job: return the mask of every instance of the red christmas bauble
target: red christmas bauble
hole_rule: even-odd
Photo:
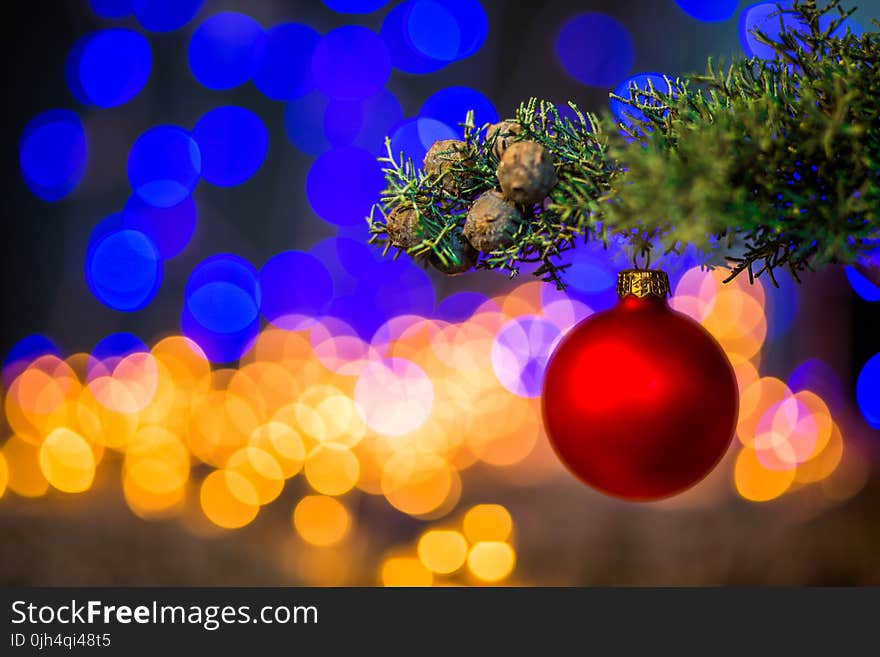
[[[620,274],[618,284],[619,302],[614,308],[594,314],[575,326],[559,344],[547,365],[543,387],[543,418],[551,444],[565,465],[585,483],[609,495],[630,500],[652,500],[671,496],[693,486],[710,472],[726,452],[734,433],[738,411],[738,389],[732,367],[718,342],[696,321],[667,307],[668,280],[664,272],[652,270],[629,270]]]

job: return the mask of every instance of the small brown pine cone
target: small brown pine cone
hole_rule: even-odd
[[[419,219],[415,207],[404,205],[398,205],[388,214],[386,220],[386,231],[393,246],[406,250],[418,244],[421,240]]]
[[[424,170],[429,176],[440,179],[442,188],[453,195],[460,191],[459,182],[464,180],[462,173],[451,173],[450,169],[456,165],[469,166],[473,164],[467,154],[467,144],[462,141],[449,139],[436,141],[427,152],[424,161]]]
[[[466,272],[472,269],[476,265],[479,254],[463,236],[459,231],[452,234],[452,246],[457,262],[453,261],[447,254],[447,260],[445,264],[437,255],[432,252],[428,259],[430,263],[434,268],[448,276],[455,276]]]
[[[512,120],[505,120],[489,126],[486,133],[488,141],[494,139],[493,152],[500,160],[507,148],[514,143],[514,138],[523,133],[523,127],[519,122]]]
[[[490,190],[479,196],[469,210],[465,223],[463,233],[470,244],[480,251],[487,252],[505,248],[513,243],[513,235],[522,219],[522,215],[516,207],[504,199],[501,193],[495,190]]]
[[[502,190],[506,199],[524,205],[529,205],[541,202],[558,181],[551,153],[543,145],[530,141],[520,141],[510,145],[505,151],[496,172]]]

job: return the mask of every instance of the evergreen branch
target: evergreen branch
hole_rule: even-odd
[[[777,39],[755,30],[755,39],[775,49],[775,60],[738,59],[723,67],[709,60],[706,73],[665,79],[665,89],[630,87],[628,96],[614,96],[631,107],[632,121],[623,123],[584,112],[570,102],[576,119],[562,118],[553,104],[533,99],[521,105],[514,119],[494,126],[474,126],[472,113],[466,118],[464,142],[436,145],[426,160],[426,173],[388,147],[385,172],[387,187],[369,220],[373,244],[400,247],[416,259],[426,258],[448,274],[467,269],[468,235],[504,215],[509,221],[477,262],[477,268],[502,269],[515,276],[521,263],[540,262],[535,274],[562,287],[560,256],[581,240],[624,241],[636,262],[650,260],[652,249],[675,254],[692,244],[712,263],[729,265],[732,277],[747,271],[751,279],[785,266],[796,278],[799,272],[834,263],[858,264],[880,242],[880,37],[877,32],[831,36],[852,13],[835,0],[820,10],[814,0],[795,0],[792,9],[779,8],[780,33]],[[504,171],[529,185],[528,175],[545,175],[539,160],[546,151],[552,158],[553,187],[534,199],[505,187]],[[411,214],[410,236],[389,232],[388,215],[405,207]],[[476,199],[500,187],[489,217],[474,216]],[[819,18],[831,11],[836,16],[822,29]],[[529,149],[510,149],[517,142],[530,142]]]

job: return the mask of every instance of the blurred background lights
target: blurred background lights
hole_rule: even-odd
[[[306,542],[319,547],[327,547],[338,543],[346,537],[351,529],[352,521],[351,515],[345,505],[336,498],[322,495],[306,495],[298,502],[293,513],[293,523],[298,533]]]
[[[414,49],[428,58],[444,62],[450,62],[466,58],[475,53],[482,46],[488,31],[488,19],[480,3],[476,0],[408,0],[404,21],[405,35]]]
[[[157,207],[166,208],[179,204],[188,197],[197,184],[201,170],[201,156],[197,144],[188,131],[176,126],[166,125],[152,128],[141,134],[131,148],[127,165],[129,181],[134,192],[146,203]]]
[[[483,541],[508,541],[512,532],[513,522],[509,511],[503,506],[496,504],[479,504],[469,509],[463,518],[462,525],[464,536],[472,543],[477,543]]]
[[[189,66],[195,78],[206,88],[220,90],[234,88],[250,80],[254,75],[263,59],[266,42],[266,35],[257,21],[246,15],[234,12],[223,12],[212,16],[203,21],[194,32],[189,43],[188,54]]]
[[[421,562],[431,571],[438,574],[447,575],[456,571],[464,565],[468,555],[468,543],[460,532],[453,530],[429,530],[422,535],[418,542],[417,553]]]
[[[284,123],[286,135],[291,143],[300,150],[307,154],[315,156],[319,155],[331,147],[324,130],[325,112],[330,101],[324,94],[316,90],[302,97],[289,101],[286,106],[284,114]]]
[[[376,432],[386,436],[399,436],[415,431],[425,422],[432,411],[434,403],[434,386],[423,370],[413,362],[400,358],[390,358],[379,361],[372,362],[366,366],[357,381],[354,392],[355,400],[363,410],[368,426]]]
[[[149,43],[143,35],[133,30],[124,28],[113,28],[96,31],[80,40],[70,52],[66,66],[66,77],[72,92],[81,102],[108,108],[124,104],[133,98],[142,90],[150,75],[152,64],[152,55]]]
[[[546,320],[536,317],[524,316],[510,322],[501,329],[492,347],[492,361],[494,370],[499,381],[507,390],[519,396],[532,398],[540,396],[545,368],[551,354],[562,335],[559,328]]]
[[[396,161],[400,160],[401,152],[405,159],[411,159],[417,168],[422,168],[425,155],[435,141],[460,138],[460,128],[452,127],[445,123],[433,118],[413,118],[405,121],[395,129],[390,138],[392,155]]]
[[[738,4],[738,0],[676,0],[677,5],[686,13],[690,16],[698,20],[708,22],[718,22],[725,21],[731,18],[736,11]]]
[[[91,382],[98,378],[112,374],[117,365],[125,358],[133,354],[150,352],[147,346],[139,337],[127,332],[120,332],[110,334],[101,339],[94,347],[88,357],[86,373],[88,382]]]
[[[48,482],[55,488],[63,492],[76,493],[86,490],[91,486],[95,473],[95,459],[91,448],[82,436],[67,428],[59,428],[50,433],[41,444],[39,454],[40,469]]]
[[[243,183],[255,174],[264,161],[268,146],[268,132],[259,117],[250,110],[236,106],[224,106],[209,111],[195,125],[192,135],[197,144],[201,159],[201,175],[204,180],[217,186],[233,186]]]
[[[312,55],[321,35],[308,25],[297,23],[282,23],[266,31],[262,58],[259,62],[253,78],[254,84],[261,93],[273,100],[287,100],[305,95],[314,88],[314,80],[311,69]]]
[[[347,14],[366,14],[371,13],[381,8],[386,4],[388,0],[322,0],[324,5],[330,9],[337,12]]]
[[[880,301],[880,288],[869,280],[853,267],[849,266],[845,268],[847,278],[851,286],[858,296],[866,301],[873,302]]]
[[[497,582],[507,577],[512,571],[515,565],[516,557],[513,548],[507,543],[499,541],[483,541],[476,544],[471,548],[467,559],[468,567],[473,575],[478,579],[490,583]]]
[[[403,117],[403,111],[397,97],[389,91],[384,90],[375,95],[363,100],[361,104],[360,115],[361,119],[359,128],[351,144],[374,153],[384,152],[384,138],[391,133],[392,129]]]
[[[316,214],[329,223],[342,226],[348,226],[363,223],[384,186],[384,179],[381,168],[374,155],[364,150],[353,147],[342,147],[326,151],[314,162],[309,170],[306,181],[306,191],[309,202]],[[344,179],[344,193],[339,186]]]
[[[260,293],[256,270],[248,263],[239,257],[229,254],[221,254],[203,261],[191,274],[186,287],[186,305],[196,320],[210,330],[220,333],[236,333],[250,324],[257,318],[260,302]]]
[[[84,172],[87,159],[86,139],[82,123],[78,115],[70,110],[50,110],[40,114],[28,123],[22,135],[19,146],[19,163],[23,178],[31,192],[43,200],[54,201],[66,196],[76,188]]]
[[[194,18],[205,0],[131,0],[132,10],[138,21],[144,29],[153,32],[168,32],[181,28]]]
[[[860,372],[857,380],[856,391],[857,403],[865,420],[874,428],[880,429],[880,353],[873,356],[865,363]]]
[[[275,255],[264,264],[259,273],[259,284],[262,295],[261,311],[266,319],[274,325],[289,330],[295,330],[307,326],[324,314],[333,296],[333,281],[325,266],[314,256],[300,251],[287,251]]]
[[[23,338],[14,344],[4,357],[2,367],[2,378],[4,387],[8,389],[15,378],[35,360],[41,356],[50,354],[60,358],[60,352],[56,345],[46,336],[39,334],[33,334]]]
[[[628,31],[618,20],[604,14],[590,12],[576,16],[564,24],[557,38],[556,52],[563,67],[569,75],[586,85],[600,87],[612,87],[628,74],[634,63],[634,50],[632,41]]]
[[[103,18],[121,18],[130,15],[132,11],[132,0],[90,0],[90,6],[95,14]]]
[[[261,297],[257,272],[250,263],[239,257],[231,254],[218,254],[203,261],[191,273],[185,289],[185,301],[181,320],[185,334],[196,342],[203,349],[210,360],[217,362],[229,362],[238,359],[255,339],[259,325],[259,312]]]
[[[153,299],[159,288],[162,276],[162,261],[158,250],[152,240],[145,234],[136,230],[123,228],[100,236],[89,245],[86,257],[86,279],[90,289],[97,299],[110,308],[122,311],[134,311],[144,308]]]
[[[408,35],[407,28],[408,16],[415,0],[408,0],[397,5],[390,10],[383,21],[380,34],[387,46],[392,67],[407,73],[418,74],[427,74],[440,70],[450,62],[434,59],[416,49]]]
[[[139,231],[149,237],[163,259],[175,257],[182,252],[191,239],[196,227],[197,212],[195,203],[192,197],[188,196],[178,203],[169,207],[156,207],[147,203],[134,193],[129,198],[121,214],[121,226]]]
[[[474,114],[474,126],[479,127],[487,123],[496,123],[500,119],[491,101],[477,90],[461,86],[455,86],[442,89],[431,96],[424,102],[419,112],[419,116],[441,121],[455,130],[461,138],[464,129],[459,125],[464,122],[468,111],[473,110]]]
[[[378,93],[389,78],[391,65],[387,48],[384,42],[377,34],[366,28],[358,26],[344,26],[335,29],[323,36],[315,48],[312,59],[312,70],[317,87],[329,97],[343,99],[362,99]]]

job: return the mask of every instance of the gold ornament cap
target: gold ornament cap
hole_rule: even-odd
[[[667,274],[661,270],[646,270],[632,269],[618,272],[617,289],[618,298],[622,298],[631,295],[641,298],[652,296],[664,299],[669,295],[670,286]]]

